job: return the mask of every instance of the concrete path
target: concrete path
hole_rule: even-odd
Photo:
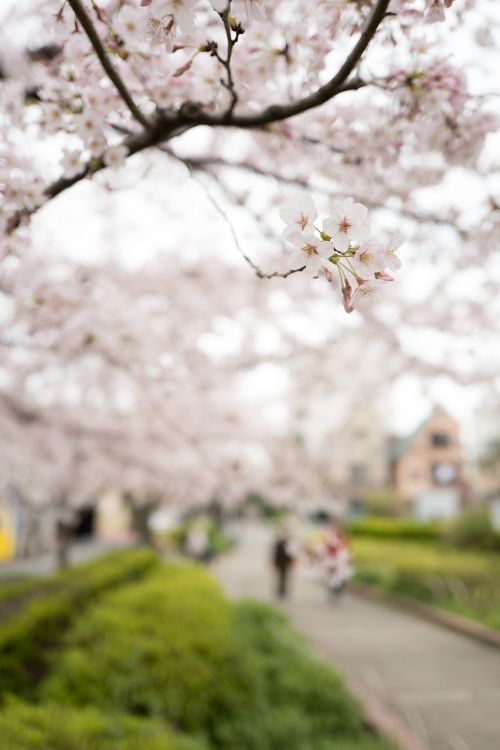
[[[290,600],[283,605],[296,627],[308,635],[319,649],[350,681],[400,720],[408,734],[415,738],[415,747],[428,747],[432,750],[500,750],[500,651],[380,604],[366,601],[347,594],[339,604],[329,602],[325,591],[299,566]],[[245,528],[240,544],[236,550],[216,564],[213,570],[230,596],[273,599],[269,564],[271,537],[269,529],[252,522]]]

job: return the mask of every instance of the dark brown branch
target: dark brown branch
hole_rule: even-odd
[[[256,114],[238,115],[233,116],[229,121],[223,117],[204,117],[201,124],[214,125],[230,125],[242,128],[251,128],[260,127],[295,116],[322,105],[340,93],[351,90],[356,90],[367,84],[358,77],[348,80],[371,41],[385,16],[390,0],[378,0],[374,7],[358,40],[336,74],[325,84],[309,95],[297,101],[282,105],[274,105]]]
[[[68,0],[69,4],[72,8],[77,18],[84,30],[103,68],[125,103],[134,118],[145,128],[149,128],[150,125],[148,121],[138,108],[122,79],[112,64],[97,32],[92,22],[80,0]]]
[[[317,107],[341,93],[348,91],[354,91],[369,84],[357,77],[347,80],[360,60],[384,17],[390,0],[379,0],[374,7],[358,40],[342,65],[330,81],[311,94],[297,101],[282,105],[274,105],[256,114],[236,115],[231,111],[215,115],[204,112],[200,106],[192,102],[185,102],[176,113],[165,113],[152,124],[148,123],[136,106],[123,82],[111,63],[92,23],[79,0],[68,0],[86,32],[106,72],[128,105],[131,112],[149,130],[127,137],[124,142],[131,155],[164,142],[192,128],[200,125],[233,127],[245,129],[253,129],[284,120]],[[100,159],[88,163],[79,174],[71,178],[62,178],[47,187],[45,194],[49,199],[56,196],[88,176],[104,168],[106,164]],[[21,210],[12,216],[8,227],[11,232],[40,207],[29,210]]]

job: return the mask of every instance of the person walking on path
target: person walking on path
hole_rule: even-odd
[[[281,529],[275,539],[273,550],[273,563],[276,575],[276,593],[279,598],[284,598],[287,596],[289,587],[289,577],[295,558],[293,547],[293,543],[289,536],[284,529]]]
[[[338,597],[342,592],[348,580],[352,577],[354,573],[351,560],[351,555],[347,539],[341,527],[337,522],[333,522],[330,526],[326,533],[324,541],[324,559],[323,563],[325,579],[327,587],[330,592]]]

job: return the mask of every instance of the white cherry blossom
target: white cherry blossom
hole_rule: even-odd
[[[280,216],[287,226],[285,228],[283,232],[283,237],[286,238],[292,232],[299,230],[302,232],[306,230],[311,230],[314,226],[314,221],[317,215],[315,204],[311,196],[307,195],[303,195],[298,199],[291,201],[283,206],[280,211]]]
[[[379,300],[381,295],[381,284],[384,282],[370,281],[370,282],[359,285],[350,298],[350,305],[351,309],[361,309],[375,301]]]
[[[69,178],[73,177],[82,171],[82,160],[81,162],[82,151],[75,149],[63,149],[63,156],[61,160],[61,165],[63,172],[63,176]]]
[[[144,15],[138,7],[128,5],[124,5],[117,16],[114,26],[116,31],[124,38],[126,42],[134,42],[143,39]]]
[[[355,255],[350,258],[350,263],[358,276],[362,279],[367,280],[373,278],[375,273],[383,270],[386,264],[385,257],[385,250],[382,244],[368,240],[360,245],[355,251]]]
[[[290,269],[296,269],[305,267],[305,271],[313,277],[318,275],[323,264],[331,255],[333,251],[332,244],[317,237],[310,231],[301,232],[296,230],[290,233],[287,237],[287,241],[297,249],[291,253],[290,260]]]
[[[368,212],[366,206],[360,203],[355,203],[353,199],[349,197],[342,202],[334,205],[331,215],[323,223],[324,230],[331,238],[333,244],[338,251],[345,252],[353,242],[359,242],[367,238],[370,230],[370,228],[367,218]]]
[[[104,155],[103,159],[106,165],[112,169],[116,169],[121,167],[125,164],[126,158],[128,154],[128,148],[123,145],[114,145],[107,149]]]
[[[401,268],[401,261],[396,253],[396,252],[404,241],[403,235],[396,231],[390,238],[385,250],[385,266],[394,272]]]
[[[101,118],[91,111],[83,113],[75,118],[75,130],[85,143],[90,139],[102,134],[103,128],[103,122]]]

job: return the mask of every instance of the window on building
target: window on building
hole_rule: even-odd
[[[433,482],[437,485],[446,485],[451,484],[456,481],[458,474],[456,466],[451,463],[436,463],[432,465],[432,476]]]
[[[351,482],[358,484],[365,483],[367,480],[368,473],[366,464],[352,464],[350,468],[351,478]]]
[[[443,432],[437,432],[432,434],[431,439],[432,445],[435,447],[446,447],[450,445],[450,439],[448,434]]]

